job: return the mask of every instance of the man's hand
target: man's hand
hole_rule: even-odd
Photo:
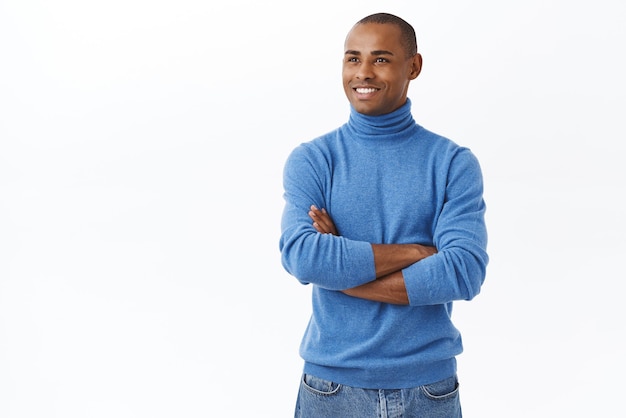
[[[313,221],[313,225],[316,230],[321,233],[328,234],[339,235],[335,225],[330,216],[324,208],[320,209],[313,205],[312,205],[308,214]]]

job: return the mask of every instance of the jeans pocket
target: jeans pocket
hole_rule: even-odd
[[[341,386],[340,384],[334,382],[319,378],[315,376],[308,374],[303,374],[302,382],[302,386],[309,391],[315,394],[329,396],[327,395],[332,395],[338,392]]]
[[[425,385],[421,387],[422,391],[426,397],[435,400],[444,400],[458,395],[459,388],[459,384],[456,376],[454,376],[432,384]]]

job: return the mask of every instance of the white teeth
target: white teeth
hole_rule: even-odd
[[[360,94],[366,94],[375,92],[377,90],[374,88],[356,88],[356,92]]]

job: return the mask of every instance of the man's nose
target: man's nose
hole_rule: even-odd
[[[365,62],[363,62],[359,67],[356,76],[356,78],[363,80],[367,80],[373,78],[374,78],[373,65]]]

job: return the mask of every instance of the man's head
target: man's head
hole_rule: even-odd
[[[421,56],[417,51],[417,46],[415,32],[411,25],[399,17],[385,13],[377,13],[364,18],[355,24],[346,37],[343,65],[343,86],[348,99],[357,112],[372,116],[386,114],[396,110],[406,102],[409,82],[417,77],[421,71],[422,61]]]

